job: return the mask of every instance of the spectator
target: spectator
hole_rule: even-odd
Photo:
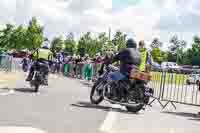
[[[75,54],[72,59],[72,75],[71,76],[75,78],[76,76],[76,60],[77,58]]]
[[[22,64],[22,68],[24,72],[27,72],[29,67],[29,62],[30,64],[29,60],[28,55],[27,56],[23,58],[20,64]]]
[[[94,79],[97,78],[98,74],[97,74],[100,69],[101,65],[102,59],[99,52],[98,54],[97,52],[96,56],[93,61],[94,62],[93,65],[93,73]]]
[[[150,66],[153,64],[153,60],[152,59],[151,54],[147,49],[145,46],[145,42],[143,40],[139,42],[139,51],[141,55],[141,63],[139,67],[139,70],[142,71],[149,71],[150,70]]]
[[[76,69],[76,75],[78,78],[82,78],[82,66],[83,68],[82,62],[82,58],[78,55],[75,61]]]
[[[65,58],[64,63],[65,65],[64,70],[65,76],[69,76],[70,72],[70,62],[72,61],[72,57],[70,56],[69,56]]]
[[[62,59],[60,54],[57,54],[56,59],[56,67],[55,65],[56,69],[56,71],[59,75],[60,71],[60,67],[62,63]]]
[[[85,62],[84,69],[84,79],[90,81],[92,80],[92,73],[93,71],[91,61],[89,57],[89,55],[86,55],[84,62]]]

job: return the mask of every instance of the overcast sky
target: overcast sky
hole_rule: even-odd
[[[176,33],[183,39],[191,43],[192,35],[199,34],[200,26],[200,0],[0,0],[0,24],[4,24],[8,22],[18,24],[26,24],[32,16],[37,16],[41,24],[45,26],[45,35],[52,39],[55,35],[64,34],[68,32],[74,32],[77,37],[82,33],[87,31],[98,32],[107,31],[110,26],[113,32],[118,29],[122,31],[127,33],[131,37],[133,37],[137,40],[144,39],[149,42],[154,37],[158,37],[164,42],[168,42],[169,37]]]

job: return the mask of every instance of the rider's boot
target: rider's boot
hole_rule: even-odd
[[[30,71],[26,79],[26,81],[31,81],[33,76],[32,72]]]
[[[44,78],[44,85],[48,86],[48,75],[45,75]]]

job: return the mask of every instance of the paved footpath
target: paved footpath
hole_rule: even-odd
[[[123,107],[116,105],[112,105],[105,102],[98,106],[91,105],[89,101],[89,95],[90,89],[86,83],[78,80],[54,76],[50,76],[49,85],[48,87],[42,87],[39,93],[33,93],[28,84],[24,82],[25,74],[17,73],[12,77],[18,77],[13,79],[12,86],[7,81],[7,88],[0,86],[0,93],[0,103],[1,107],[0,112],[0,133],[72,133],[148,133],[200,133],[200,117],[196,115],[200,108],[196,107],[179,105],[177,103],[177,110],[174,110],[169,104],[167,109],[163,110],[155,101],[152,108],[148,107],[145,111],[142,111],[138,114],[127,113]],[[3,80],[2,76],[0,80]]]

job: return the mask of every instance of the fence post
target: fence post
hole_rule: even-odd
[[[157,102],[158,100],[158,102],[162,107],[163,109],[163,105],[160,100],[161,100],[162,95],[163,91],[162,93],[163,84],[164,76],[164,72],[162,71],[160,84],[159,91],[159,96],[157,97],[153,97],[153,99],[150,103],[149,101],[149,104],[147,105],[152,106],[151,104],[156,100]]]
[[[159,93],[158,99],[161,100],[162,91],[163,83],[164,75],[164,71],[162,71],[161,80],[159,90],[160,90]]]
[[[165,77],[163,82],[162,91],[161,99],[160,99],[162,102],[164,93],[165,87],[165,83],[167,79],[166,78],[166,73],[168,72],[165,72],[164,77]],[[163,110],[170,102],[175,109],[176,109],[176,107],[173,102],[169,101],[167,101],[167,103],[163,106]],[[172,75],[173,75],[173,74],[172,73]],[[176,82],[176,81],[175,80],[175,82]]]
[[[162,84],[160,91],[162,92],[160,92],[161,94],[160,98],[161,102],[163,99],[165,87],[166,79],[166,72],[164,72],[162,79],[163,79]]]

